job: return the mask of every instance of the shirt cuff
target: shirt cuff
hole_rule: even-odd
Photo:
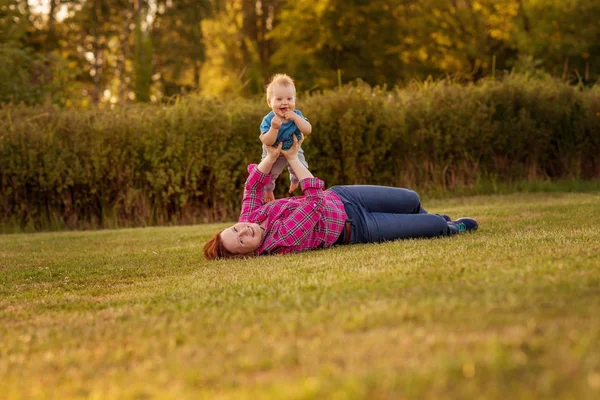
[[[323,190],[324,188],[324,183],[321,179],[314,177],[312,178],[307,178],[300,180],[300,184],[302,191],[309,189],[319,189]]]
[[[247,185],[252,186],[264,185],[270,182],[270,173],[266,174],[260,171],[257,164],[249,164],[247,168],[249,175],[247,181]]]

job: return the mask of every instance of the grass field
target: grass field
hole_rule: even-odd
[[[396,399],[480,398],[485,399],[600,399],[600,193],[539,193],[468,197],[426,202],[430,212],[445,212],[454,217],[471,215],[480,221],[480,231],[451,238],[401,241],[380,244],[348,246],[299,254],[230,261],[206,262],[201,255],[202,243],[221,225],[6,235],[0,235],[0,399],[42,398],[145,399],[149,398]]]

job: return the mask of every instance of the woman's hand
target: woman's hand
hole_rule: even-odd
[[[288,161],[289,162],[298,158],[298,152],[302,143],[303,143],[304,139],[304,135],[302,133],[301,136],[300,140],[297,139],[296,135],[292,135],[293,137],[293,143],[289,150],[282,150],[280,151]]]
[[[293,135],[293,144],[290,149],[286,150],[281,150],[281,154],[283,154],[292,169],[300,182],[304,179],[313,177],[312,173],[299,161],[298,156],[298,152],[302,143],[304,140],[304,136],[302,133],[299,141],[296,136],[297,135]]]
[[[267,155],[266,157],[271,159],[274,161],[278,158],[282,151],[282,142],[280,142],[276,147],[274,146],[269,146],[265,145]]]
[[[278,158],[281,153],[281,148],[283,143],[282,142],[276,147],[269,145],[263,145],[266,149],[267,155],[258,165],[258,170],[263,173],[270,174],[272,167]]]

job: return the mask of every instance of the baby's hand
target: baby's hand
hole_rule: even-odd
[[[271,128],[274,129],[278,130],[281,128],[282,122],[281,118],[276,115],[272,118],[271,124]]]
[[[287,110],[289,111],[284,112],[283,116],[286,121],[295,121],[295,119],[297,115],[293,111]]]

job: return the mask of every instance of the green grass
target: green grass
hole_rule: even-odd
[[[206,262],[201,256],[202,243],[223,224],[182,227],[0,235],[0,398],[132,398],[316,399],[469,398],[502,399],[597,399],[600,395],[600,193],[537,193],[469,197],[429,201],[424,205],[431,211],[479,218],[480,231],[451,238],[357,245],[291,255],[229,261]]]

